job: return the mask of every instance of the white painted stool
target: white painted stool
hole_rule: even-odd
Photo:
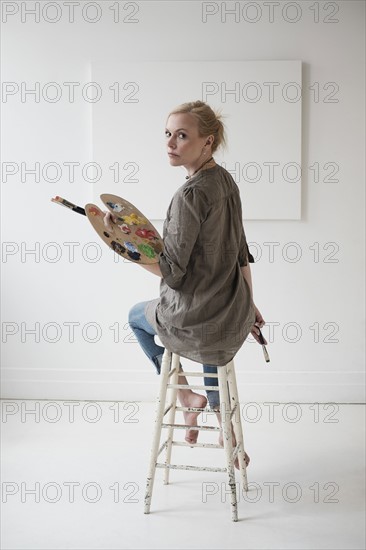
[[[170,469],[177,469],[216,472],[226,472],[228,476],[228,481],[231,491],[231,516],[233,521],[238,521],[237,496],[234,461],[238,456],[242,489],[248,491],[248,486],[246,469],[244,444],[234,364],[233,360],[226,365],[217,367],[218,374],[199,372],[179,372],[180,364],[180,356],[165,349],[162,361],[160,391],[157,400],[156,413],[151,455],[146,488],[144,513],[149,514],[150,510],[156,468],[164,468],[164,483],[168,485]],[[201,443],[192,444],[173,440],[174,429],[187,429],[186,424],[174,424],[176,411],[189,411],[214,412],[209,408],[193,408],[177,406],[177,396],[178,388],[183,389],[219,391],[224,447],[217,444]],[[221,468],[171,464],[172,446],[181,446],[224,449],[226,468]],[[186,376],[218,378],[219,386],[209,386],[192,384],[184,385],[178,384],[178,376]],[[220,427],[210,426],[195,426],[194,429],[201,430],[219,431]],[[159,454],[166,448],[166,454],[165,463],[157,462]],[[231,423],[232,419],[237,445],[233,450]],[[161,445],[160,441],[163,428],[168,430],[167,438]],[[167,402],[168,389],[170,390],[171,399]],[[169,413],[167,423],[164,422],[164,416]]]

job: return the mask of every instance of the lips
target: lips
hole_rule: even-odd
[[[173,156],[177,157],[179,156],[173,153],[169,153],[168,151],[168,156]]]

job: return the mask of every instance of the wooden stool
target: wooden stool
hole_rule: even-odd
[[[217,370],[218,374],[209,374],[201,372],[179,372],[180,366],[180,356],[165,349],[162,361],[160,391],[157,400],[156,413],[151,455],[146,488],[144,514],[150,513],[150,509],[156,468],[164,468],[164,483],[168,485],[170,469],[178,469],[215,472],[226,472],[228,476],[228,481],[231,491],[231,515],[233,522],[238,520],[236,483],[234,461],[238,456],[242,489],[248,491],[248,486],[246,469],[244,444],[237,387],[233,360],[224,366],[219,366]],[[174,429],[187,429],[187,425],[174,423],[176,411],[189,411],[214,412],[209,408],[193,408],[177,406],[177,396],[178,388],[183,389],[219,391],[224,447],[217,444],[201,443],[192,444],[173,440]],[[225,450],[226,468],[221,468],[171,464],[172,447],[177,445],[190,447],[217,448]],[[189,385],[178,384],[178,376],[185,376],[218,378],[219,386]],[[208,426],[195,426],[194,429],[201,430],[219,431],[220,427]],[[168,435],[166,440],[160,445],[161,434],[164,427],[168,430]],[[165,463],[157,462],[158,457],[165,447],[166,454]],[[237,444],[233,450],[231,423],[234,416],[233,426]],[[171,399],[167,402],[167,392],[170,388]],[[167,423],[164,422],[164,416],[169,413]]]

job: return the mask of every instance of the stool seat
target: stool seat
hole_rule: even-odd
[[[144,514],[150,513],[151,504],[156,468],[165,469],[164,478],[164,483],[169,484],[169,471],[175,469],[227,473],[231,497],[231,517],[232,521],[238,521],[237,492],[234,462],[238,458],[240,476],[242,489],[248,491],[248,485],[245,458],[244,442],[234,364],[233,360],[226,365],[217,367],[217,374],[207,374],[199,372],[181,372],[180,367],[180,356],[165,349],[161,367],[161,380],[159,394],[157,398],[153,438],[146,486]],[[188,429],[186,424],[175,423],[176,411],[205,412],[220,412],[221,416],[224,447],[211,443],[191,443],[173,440],[174,430]],[[224,450],[225,456],[225,467],[199,466],[184,464],[171,464],[172,446],[182,446],[194,448],[219,449]],[[201,408],[177,406],[177,397],[178,389],[204,390],[219,391],[220,407],[219,411],[207,407]],[[218,378],[218,386],[208,386],[196,384],[179,384],[179,377],[203,377]],[[194,430],[214,432],[221,431],[218,426],[193,426]],[[158,462],[158,456],[166,449],[165,462]],[[237,443],[234,449],[232,444],[232,425]],[[161,437],[163,430],[167,430],[167,439],[161,443]],[[166,422],[163,418],[168,415]]]

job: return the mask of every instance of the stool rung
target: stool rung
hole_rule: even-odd
[[[191,444],[186,442],[182,442],[174,441],[173,439],[172,444],[174,446],[181,446],[196,447],[209,448],[213,448],[224,449],[224,447],[218,444],[204,443],[199,443]],[[239,444],[233,449],[232,454],[232,458],[234,462],[237,457],[237,455],[239,450],[240,444]],[[167,443],[168,439],[162,446],[160,451],[159,449],[159,454],[164,447]]]
[[[183,470],[202,471],[221,472],[225,472],[228,470],[225,468],[203,467],[196,466],[190,465],[178,465],[172,464],[156,463],[156,467],[158,468],[171,469],[179,469]]]
[[[173,446],[183,446],[192,447],[209,448],[213,448],[224,449],[224,447],[218,444],[206,443],[194,443],[182,442],[173,440],[172,443]],[[158,456],[159,456],[166,446],[167,446],[169,439],[166,439],[161,445],[158,451],[157,457]],[[237,456],[239,449],[239,443],[233,450],[233,460],[235,460]]]
[[[214,410],[206,407],[207,408],[203,408],[185,407],[178,407],[177,405],[176,410],[176,411],[180,411],[197,412],[205,412],[212,413],[219,412],[219,410],[217,411]]]
[[[191,444],[187,442],[184,442],[172,441],[172,445],[177,446],[199,447],[206,448],[214,448],[225,449],[221,445],[208,443],[199,443]]]
[[[218,386],[214,386],[196,385],[192,385],[186,384],[188,385],[180,384],[167,384],[168,389],[169,388],[186,389],[195,389],[215,391],[219,391],[219,390]]]
[[[163,428],[171,428],[171,427],[179,429],[186,429],[199,430],[216,431],[220,431],[220,427],[206,426],[190,426],[179,424],[168,424],[162,423],[161,426]]]
[[[203,377],[208,378],[218,378],[218,374],[210,373],[205,373],[185,371],[180,373],[177,375],[182,377],[185,376]]]

